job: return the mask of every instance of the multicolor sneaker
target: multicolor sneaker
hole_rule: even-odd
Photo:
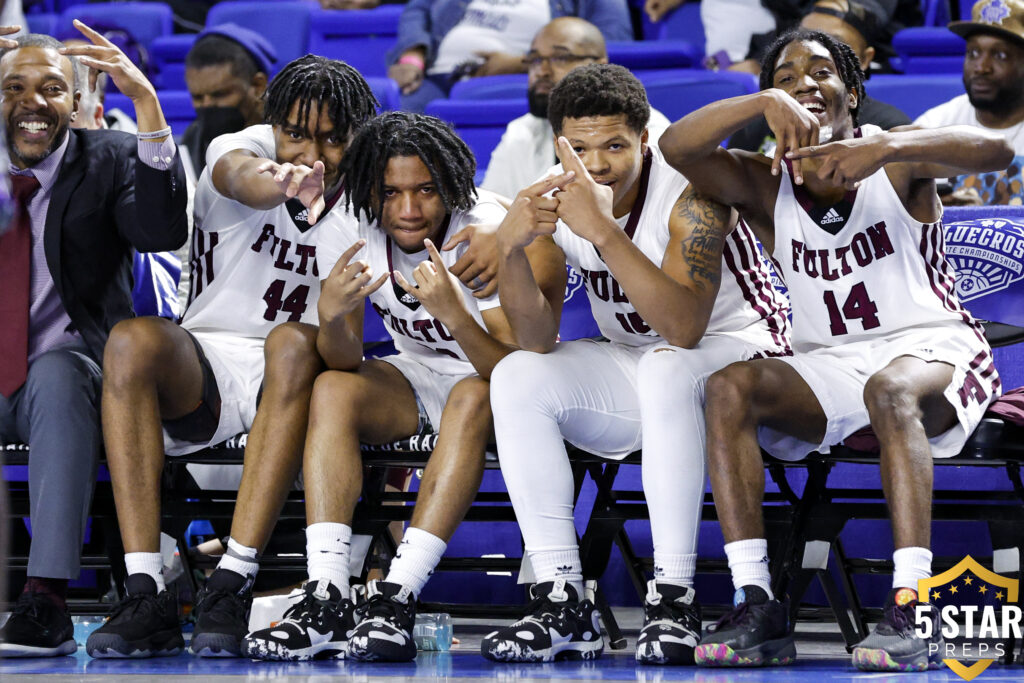
[[[695,651],[695,661],[698,665],[710,667],[734,667],[777,666],[791,664],[797,658],[794,640],[789,628],[787,608],[777,600],[769,599],[768,594],[758,586],[748,585],[737,590],[734,596],[734,608],[710,627]]]
[[[252,578],[224,569],[216,569],[197,596],[192,614],[195,626],[189,649],[195,654],[202,657],[241,657],[241,644],[247,633],[252,600]]]
[[[852,662],[859,669],[869,671],[922,671],[941,668],[944,648],[939,611],[933,604],[919,602],[917,592],[909,588],[893,588],[888,595],[883,610],[883,617],[871,634],[857,645],[853,651]],[[916,633],[917,609],[924,610],[932,621],[932,636],[925,641]]]
[[[415,659],[417,649],[413,637],[416,608],[415,597],[408,588],[399,584],[382,581],[371,581],[367,587],[367,600],[357,608],[360,620],[349,638],[350,658],[360,661],[406,662]]]
[[[579,600],[575,589],[563,579],[554,581],[536,584],[531,589],[533,600],[527,605],[526,616],[509,626],[496,630],[485,637],[481,644],[481,654],[487,659],[500,662],[550,662],[559,659],[594,660],[603,653],[603,640],[601,635],[598,611],[590,600]]]
[[[86,641],[86,650],[92,658],[143,658],[155,656],[175,656],[185,649],[178,612],[177,595],[167,590],[157,593],[156,581],[148,575],[140,573],[130,575],[125,582],[127,597],[116,604],[106,622],[91,634]]]
[[[639,634],[635,659],[643,664],[694,665],[694,652],[701,635],[701,609],[695,598],[695,589],[668,584],[659,584],[654,580],[650,580],[644,606],[644,624]]]
[[[282,620],[275,625],[249,634],[242,642],[242,651],[249,657],[262,660],[291,661],[330,659],[343,659],[347,658],[350,633],[355,626],[354,606],[351,600],[343,595],[339,588],[323,578],[317,582],[307,581],[302,599],[286,611]]]

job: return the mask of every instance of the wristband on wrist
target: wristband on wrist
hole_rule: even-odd
[[[136,137],[140,140],[152,140],[170,136],[172,135],[172,130],[169,126],[158,131],[146,132],[139,131]]]
[[[415,66],[421,71],[425,71],[425,61],[417,55],[413,54],[405,54],[398,60],[397,64],[409,64]]]

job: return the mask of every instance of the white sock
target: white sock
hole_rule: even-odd
[[[445,541],[426,531],[410,526],[405,532],[391,565],[385,581],[398,584],[408,588],[415,596],[419,594],[440,560],[446,548]]]
[[[240,544],[232,538],[229,538],[226,551],[218,563],[217,568],[229,570],[245,577],[255,576],[259,569],[257,549]]]
[[[583,580],[581,563],[578,546],[570,546],[561,548],[527,549],[529,559],[534,571],[537,583],[543,583],[563,579],[576,590],[577,597],[583,600]]]
[[[918,591],[918,580],[930,577],[931,573],[932,552],[928,549],[920,547],[906,547],[895,550],[893,554],[894,563],[893,588],[910,588],[914,591]]]
[[[156,583],[158,593],[164,591],[166,586],[162,573],[163,563],[161,552],[132,552],[125,554],[125,562],[127,575],[138,574],[145,574],[153,578]]]
[[[770,585],[770,576],[767,551],[767,539],[748,539],[729,543],[724,546],[726,552],[735,590],[748,585],[754,585],[763,589],[768,594],[769,600],[774,598]]]
[[[327,580],[347,594],[349,583],[349,560],[352,531],[350,526],[338,523],[325,522],[312,524],[306,527],[307,549],[307,567],[309,581]]]
[[[655,551],[654,556],[655,576],[657,583],[693,588],[697,554],[668,554]]]

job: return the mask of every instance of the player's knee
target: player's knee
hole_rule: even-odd
[[[287,384],[297,384],[308,388],[323,365],[316,348],[316,327],[299,323],[285,323],[274,328],[268,336],[265,343],[264,352],[268,382],[283,382]]]
[[[453,411],[454,415],[462,416],[466,420],[479,420],[489,422],[490,418],[490,387],[488,382],[478,377],[470,377],[459,382],[452,388],[445,406],[445,411]]]
[[[310,423],[326,420],[336,421],[340,419],[353,418],[361,400],[361,393],[358,389],[359,379],[354,373],[339,371],[327,371],[319,375],[314,382],[310,406]]]
[[[748,415],[751,401],[757,382],[757,370],[744,363],[734,363],[714,373],[707,380],[705,392],[705,414],[709,423],[715,422],[722,423],[737,417]]]
[[[638,364],[637,373],[638,388],[642,394],[646,388],[671,386],[681,388],[692,386],[698,379],[689,360],[692,354],[686,349],[672,346],[659,346],[648,351],[642,355]]]
[[[865,385],[863,397],[873,424],[905,424],[910,421],[921,419],[921,413],[912,383],[906,378],[897,373],[883,370],[870,377]]]
[[[118,323],[112,329],[104,350],[104,382],[108,385],[121,383],[133,380],[155,377],[159,370],[166,366],[167,354],[172,348],[172,342],[168,338],[162,319],[143,317],[125,320]]]
[[[491,403],[495,410],[504,405],[512,406],[521,405],[523,401],[535,398],[539,384],[545,382],[544,376],[547,371],[547,381],[551,382],[550,373],[542,367],[548,356],[526,351],[515,351],[501,360],[491,372],[490,383],[490,393]]]

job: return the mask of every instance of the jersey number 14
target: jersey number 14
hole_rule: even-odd
[[[870,298],[862,281],[853,286],[844,303],[839,307],[834,291],[826,290],[823,296],[825,304],[829,314],[831,335],[835,336],[848,335],[847,321],[859,318],[865,331],[879,327],[878,307]]]

